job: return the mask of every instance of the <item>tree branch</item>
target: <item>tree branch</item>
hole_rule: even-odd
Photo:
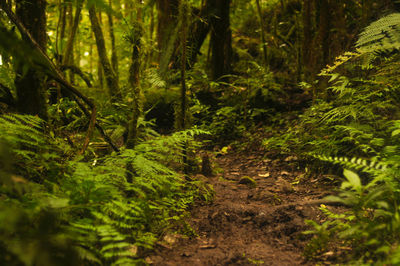
[[[82,79],[86,84],[89,88],[93,87],[88,76],[84,74],[82,70],[78,67],[74,65],[62,65],[59,67],[61,71],[69,70],[75,74],[81,77]]]
[[[85,151],[87,147],[93,132],[94,128],[96,124],[96,114],[97,112],[96,107],[92,101],[84,95],[76,88],[65,79],[62,73],[59,68],[55,65],[32,37],[28,31],[20,21],[16,15],[10,10],[5,0],[0,0],[0,6],[7,15],[7,16],[19,30],[23,38],[29,43],[35,54],[31,63],[38,66],[42,68],[46,74],[50,76],[55,80],[62,85],[62,88],[68,91],[76,96],[77,98],[82,100],[85,104],[89,106],[91,110],[90,114],[84,110],[83,110],[86,115],[90,118],[90,120],[84,144],[80,152],[81,155]],[[111,140],[107,137],[105,139],[115,151],[119,151],[114,144],[112,144]],[[79,104],[77,100],[78,104],[81,108],[85,106]],[[104,133],[104,131],[100,129],[100,133]],[[96,127],[99,128],[100,126]]]

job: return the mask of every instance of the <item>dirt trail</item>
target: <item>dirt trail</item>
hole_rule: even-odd
[[[224,172],[206,181],[213,185],[216,193],[215,199],[211,205],[195,207],[192,212],[191,224],[198,234],[197,238],[190,239],[180,238],[172,246],[160,245],[156,251],[156,255],[148,257],[148,262],[154,265],[278,265],[313,265],[303,260],[302,253],[306,240],[301,232],[306,229],[304,219],[317,219],[320,214],[317,204],[303,204],[323,197],[326,192],[319,188],[312,182],[301,180],[303,173],[295,168],[295,158],[289,157],[282,160],[263,159],[263,154],[242,155],[229,154],[216,159],[219,166]],[[253,187],[249,184],[239,184],[239,180],[244,176],[249,176],[257,182],[257,186]]]

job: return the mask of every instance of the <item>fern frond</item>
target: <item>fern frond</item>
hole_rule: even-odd
[[[385,171],[389,166],[390,165],[386,163],[381,161],[371,160],[367,160],[362,158],[358,158],[354,157],[350,159],[346,157],[334,157],[323,155],[309,154],[309,155],[322,161],[340,165],[346,168],[357,170],[370,173],[377,173]]]
[[[400,49],[400,13],[393,13],[382,18],[372,23],[364,29],[364,30],[360,35],[358,40],[355,46],[360,49],[361,52],[379,52],[390,51],[394,49]]]

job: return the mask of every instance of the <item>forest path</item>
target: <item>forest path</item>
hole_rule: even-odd
[[[156,249],[156,254],[146,258],[151,265],[192,265],[299,265],[312,265],[304,261],[302,253],[307,242],[306,237],[301,233],[307,228],[304,219],[318,219],[321,213],[318,209],[318,204],[307,204],[326,195],[326,191],[320,188],[314,183],[303,177],[304,173],[296,168],[296,158],[290,157],[280,160],[265,159],[262,153],[254,153],[250,155],[238,154],[229,154],[216,158],[217,165],[224,171],[215,177],[207,178],[206,182],[212,184],[216,193],[214,201],[208,205],[193,207],[190,223],[199,236],[190,239],[174,236],[165,236],[166,245],[159,245]],[[253,187],[249,184],[240,184],[239,180],[245,176],[251,177],[257,182],[257,186]]]

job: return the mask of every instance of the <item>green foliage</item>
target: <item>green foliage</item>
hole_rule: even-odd
[[[372,23],[367,27],[364,30],[360,35],[356,45],[356,47],[360,48],[363,52],[384,52],[389,51],[400,48],[400,13],[393,13],[382,18]]]
[[[206,74],[197,69],[192,71],[188,84],[193,88],[204,87],[209,88],[199,90],[193,89],[195,96],[190,107],[190,111],[194,118],[194,124],[198,125],[210,133],[216,142],[227,144],[244,136],[245,131],[253,127],[258,123],[267,119],[272,121],[275,110],[274,108],[281,101],[285,94],[280,85],[276,82],[272,73],[247,56],[236,65],[236,70],[241,75],[228,75],[229,82],[209,82]],[[268,103],[274,103],[275,106],[268,106]]]
[[[343,204],[349,208],[345,213],[337,213],[330,211],[325,205],[321,209],[327,217],[327,220],[321,224],[311,221],[308,222],[314,229],[305,233],[316,235],[309,244],[305,254],[310,257],[314,257],[326,251],[330,244],[334,244],[336,249],[349,250],[349,257],[342,258],[346,260],[360,260],[368,263],[380,261],[382,262],[394,260],[398,255],[397,247],[400,234],[400,216],[398,204],[400,198],[398,182],[398,168],[392,168],[385,170],[375,171],[366,182],[362,182],[361,178],[354,172],[347,170],[343,171],[346,179],[342,184],[338,196],[326,196],[326,200]]]
[[[400,86],[397,78],[392,74],[399,70],[397,62],[398,56],[394,56],[375,66],[363,67],[363,56],[357,53],[348,53],[338,59],[334,65],[327,68],[320,74],[324,78],[329,78],[328,88],[320,93],[320,99],[316,99],[314,104],[301,115],[299,120],[292,124],[286,133],[265,141],[266,147],[283,146],[288,150],[294,152],[301,156],[307,156],[311,154],[321,154],[329,156],[362,157],[369,158],[379,156],[385,156],[384,147],[393,145],[395,141],[391,136],[392,129],[395,121],[400,113],[397,105]]]
[[[337,195],[325,199],[343,205],[345,209],[334,209],[324,206],[320,207],[325,216],[321,222],[307,221],[313,229],[305,233],[314,235],[305,251],[306,256],[314,259],[328,251],[333,252],[341,263],[353,262],[361,264],[382,265],[399,262],[400,213],[399,204],[400,197],[399,176],[400,159],[398,155],[399,149],[399,123],[400,109],[398,104],[400,92],[399,67],[399,55],[394,52],[390,54],[386,52],[398,49],[398,14],[392,14],[367,27],[358,42],[359,51],[354,53],[346,53],[341,56],[331,65],[322,70],[319,81],[309,85],[316,92],[313,104],[295,121],[288,127],[263,142],[268,149],[278,149],[286,153],[294,153],[306,160],[311,165],[324,166],[324,170],[337,173],[337,165],[344,169],[344,179]]]
[[[189,130],[176,133],[170,136],[161,136],[139,143],[134,150],[124,150],[119,154],[111,154],[100,158],[87,161],[68,161],[63,152],[62,140],[47,137],[42,126],[43,121],[36,117],[17,115],[0,116],[1,127],[0,138],[0,161],[2,165],[0,179],[0,240],[1,264],[10,265],[74,265],[85,263],[96,265],[134,265],[141,262],[144,250],[151,249],[163,233],[181,228],[187,233],[187,226],[183,220],[186,214],[186,209],[197,199],[208,199],[212,196],[211,189],[196,181],[192,182],[184,181],[180,174],[173,170],[172,166],[178,167],[182,163],[177,160],[182,153],[183,143],[189,142],[197,134],[206,133],[198,130]],[[127,171],[131,171],[132,182],[127,182]]]

